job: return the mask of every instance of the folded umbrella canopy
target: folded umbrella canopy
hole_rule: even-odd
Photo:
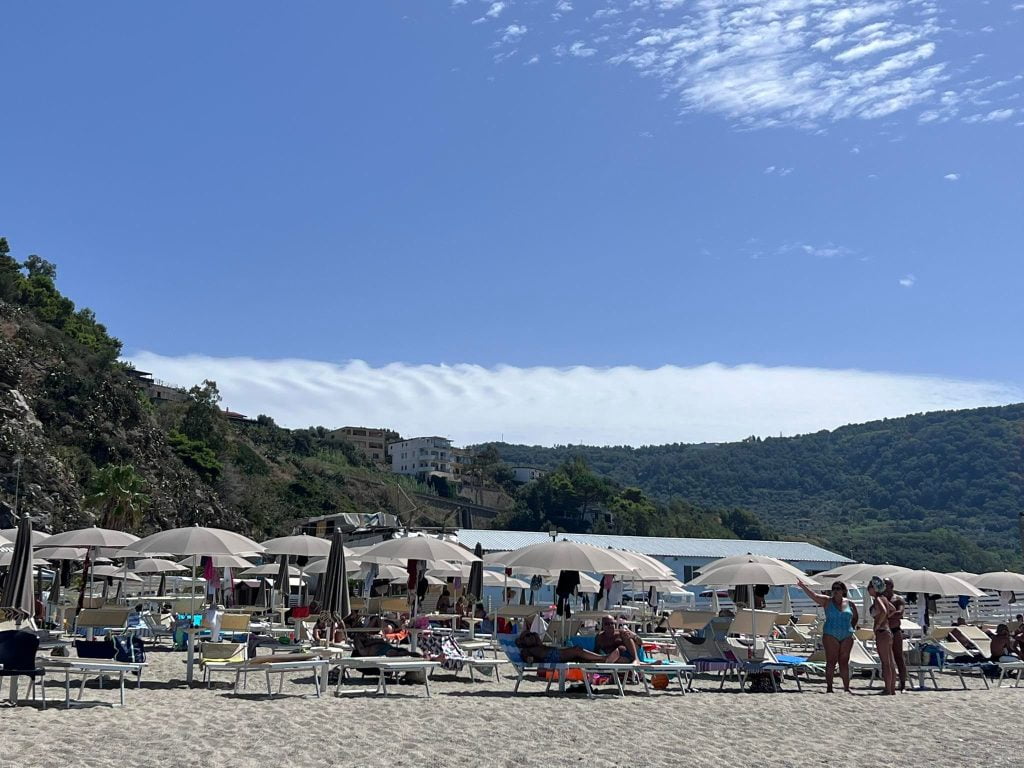
[[[333,641],[333,628],[351,614],[351,605],[346,570],[346,552],[341,531],[335,531],[332,538],[325,572],[321,579],[319,595],[321,604],[322,615],[330,621],[332,629],[328,636],[329,640]]]
[[[30,517],[26,514],[19,520],[13,549],[10,554],[11,558],[0,599],[0,608],[10,609],[16,613],[18,625],[22,620],[33,617],[35,604],[34,600],[32,554],[32,531]]]

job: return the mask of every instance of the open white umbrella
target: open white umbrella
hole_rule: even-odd
[[[973,584],[975,579],[978,578],[979,574],[971,572],[961,571],[955,571],[948,574],[949,575],[956,577]]]
[[[201,556],[230,555],[260,553],[264,550],[261,545],[245,536],[228,530],[195,525],[159,532],[135,542],[131,547],[132,551],[143,554],[152,553],[170,553],[176,555],[197,555]],[[193,599],[190,610],[194,615],[194,590],[189,589]],[[192,564],[192,577],[194,582],[196,565]],[[245,567],[249,567],[253,564],[247,561]]]
[[[575,571],[608,574],[628,574],[632,572],[632,566],[615,551],[572,541],[564,540],[538,543],[505,553],[500,557],[492,558],[492,562],[516,569],[538,568],[547,571]]]
[[[798,574],[806,580],[807,577],[803,571],[787,562],[770,556],[746,554],[747,555],[736,555],[720,558],[709,562],[705,564],[699,569],[699,573],[703,574],[718,567],[752,562],[763,563],[776,564],[789,569]]]
[[[392,559],[409,560],[467,562],[473,562],[479,559],[469,550],[461,546],[432,536],[423,535],[392,539],[372,546],[359,556],[363,562],[385,563]]]
[[[254,564],[248,559],[239,555],[227,554],[217,554],[215,555],[193,555],[181,561],[181,565],[188,567],[198,567],[202,565],[202,561],[204,557],[210,557],[213,567],[222,568],[252,568]]]
[[[269,563],[262,565],[248,568],[237,575],[242,578],[262,577],[273,577],[278,575],[280,568],[279,564],[275,563]],[[289,577],[301,577],[302,573],[298,567],[294,566],[288,566],[287,573]]]
[[[577,589],[577,593],[595,594],[599,593],[601,588],[600,582],[596,579],[584,573],[579,573],[580,581]],[[549,585],[556,585],[559,579],[558,575],[552,575],[542,579],[543,583]]]
[[[1007,571],[997,571],[984,573],[977,576],[971,582],[976,588],[988,590],[1020,592],[1024,593],[1024,575],[1018,573]]]
[[[77,547],[99,547],[122,548],[138,542],[140,538],[127,532],[93,526],[87,528],[77,529],[53,535],[41,542],[41,546],[50,547],[62,546]]]
[[[946,574],[923,569],[918,570],[902,570],[891,573],[888,577],[892,579],[894,587],[901,592],[914,592],[944,596],[959,596],[980,597],[984,596],[984,592],[977,587],[959,578]]]
[[[880,575],[879,570],[887,567],[868,563],[863,562],[848,564],[822,573],[816,574],[816,578],[822,582],[841,581],[850,585],[857,585],[866,584],[873,575]]]
[[[658,582],[674,580],[677,578],[671,568],[649,556],[639,553],[626,550],[614,550],[616,555],[634,567],[630,575],[636,580],[644,582]]]
[[[17,536],[18,528],[9,528],[5,529],[0,529],[0,546],[13,546]],[[31,535],[31,545],[34,547],[43,545],[51,535],[42,531],[32,530]]]
[[[392,565],[379,565],[375,580],[385,580],[394,583],[400,582],[405,583],[408,578],[408,573],[406,569],[400,566]]]
[[[155,573],[177,572],[187,570],[186,566],[168,559],[156,558],[142,558],[137,560],[131,570],[136,573],[146,574]]]
[[[328,565],[328,558],[322,558],[308,564],[304,570],[307,575],[323,574],[326,573]],[[359,571],[361,567],[361,561],[354,559],[350,560],[346,554],[345,568],[347,572],[352,572]]]
[[[752,598],[755,585],[786,586],[802,583],[816,586],[816,581],[801,573],[794,573],[793,568],[778,562],[759,562],[749,558],[747,562],[737,562],[730,565],[723,565],[699,575],[688,583],[709,586],[748,586]],[[756,648],[756,612],[751,604],[751,633]],[[753,648],[748,652],[753,655]]]
[[[314,557],[328,557],[330,550],[331,542],[327,539],[302,534],[300,535],[288,536],[268,540],[261,543],[266,553],[273,555],[284,555]]]
[[[80,561],[84,560],[89,548],[81,547],[68,547],[64,546],[52,547],[46,546],[36,550],[36,556],[46,560],[59,560]]]
[[[92,569],[92,573],[96,575],[123,581],[142,582],[141,577],[130,571],[126,573],[121,567],[110,565],[99,565]]]

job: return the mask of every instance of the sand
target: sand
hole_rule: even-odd
[[[0,766],[208,766],[476,766],[700,766],[728,766],[745,763],[761,766],[875,766],[1004,765],[1019,761],[1024,738],[1019,726],[1024,687],[985,690],[976,678],[964,692],[955,676],[939,675],[941,691],[912,692],[892,698],[870,695],[865,681],[857,681],[855,695],[825,695],[819,681],[797,693],[790,682],[780,694],[751,694],[717,691],[717,682],[698,680],[698,692],[685,696],[661,691],[645,697],[640,686],[628,686],[625,700],[608,694],[591,701],[580,695],[544,696],[542,683],[528,682],[521,688],[528,695],[511,696],[512,679],[475,683],[443,673],[432,684],[434,699],[424,699],[421,686],[396,686],[387,698],[349,693],[337,699],[332,691],[319,700],[312,697],[312,685],[299,672],[285,684],[283,697],[268,701],[263,680],[251,678],[247,694],[235,698],[225,676],[211,688],[183,688],[184,653],[154,650],[141,690],[128,689],[126,708],[115,707],[117,691],[88,686],[83,699],[97,702],[67,710],[63,706],[63,683],[53,680],[47,690],[51,704],[45,712],[32,705],[0,710]]]

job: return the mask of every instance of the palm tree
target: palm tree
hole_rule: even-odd
[[[90,492],[85,499],[85,506],[99,509],[102,513],[101,527],[129,531],[141,525],[143,512],[150,499],[144,492],[145,481],[129,463],[123,465],[109,465],[97,471],[90,485]]]

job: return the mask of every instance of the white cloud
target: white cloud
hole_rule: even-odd
[[[907,274],[902,278],[898,281],[900,286],[907,288],[913,287],[916,283],[916,277],[912,274]]]
[[[946,180],[954,182],[960,179],[960,173],[949,173],[942,177]]]
[[[540,60],[540,56],[535,54],[528,59],[524,64],[529,65],[537,64]]]
[[[437,434],[450,436],[459,444],[496,439],[531,443],[650,444],[736,440],[752,434],[767,435],[806,433],[847,424],[923,411],[1001,404],[1024,399],[1022,390],[997,383],[849,370],[709,364],[695,367],[535,368],[392,364],[375,368],[360,361],[336,364],[303,360],[260,360],[245,358],[169,357],[143,352],[131,358],[139,367],[169,381],[188,386],[209,377],[217,382],[227,407],[253,416],[265,412],[286,426],[387,425],[406,435]]]
[[[834,121],[854,118],[876,120],[919,106],[921,123],[952,120],[965,105],[986,106],[971,122],[997,121],[1010,105],[993,101],[1017,98],[1020,92],[989,93],[996,77],[967,78],[978,60],[946,40],[980,32],[949,17],[951,11],[928,0],[760,0],[634,0],[597,9],[589,18],[574,17],[566,24],[556,3],[551,34],[563,36],[551,43],[556,56],[590,57],[601,53],[610,64],[628,66],[660,83],[665,94],[675,99],[683,113],[702,112],[722,115],[744,129],[786,125],[814,129]]]
[[[506,7],[506,3],[499,0],[492,2],[485,15],[490,18],[497,18],[503,11]]]
[[[576,57],[590,57],[596,53],[596,49],[587,47],[583,41],[575,41],[568,49],[569,54]]]
[[[513,43],[518,41],[529,30],[525,25],[511,24],[505,28],[502,38],[502,42],[507,43]]]

